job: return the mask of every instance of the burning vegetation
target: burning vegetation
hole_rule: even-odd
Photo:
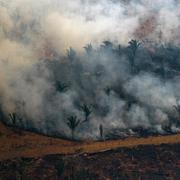
[[[159,0],[154,4],[139,0],[135,1],[122,2],[109,0],[99,1],[98,3],[78,0],[75,4],[70,0],[65,3],[57,0],[40,2],[30,1],[25,2],[19,0],[11,1],[0,1],[0,82],[0,110],[1,120],[8,124],[20,128],[39,132],[50,135],[75,139],[109,139],[122,138],[130,136],[144,136],[156,134],[180,133],[180,63],[179,12],[179,2],[172,0],[166,2]]]

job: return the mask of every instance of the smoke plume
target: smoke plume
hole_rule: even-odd
[[[103,125],[104,131],[108,134],[132,135],[145,130],[152,133],[180,132],[180,111],[178,112],[180,93],[180,55],[180,18],[180,4],[179,0],[101,0],[65,0],[0,0],[0,105],[2,117],[9,124],[13,123],[8,118],[10,113],[16,113],[18,117],[17,125],[23,128],[36,130],[51,135],[61,135],[70,136],[70,131],[66,122],[67,116],[74,115],[82,121],[77,130],[77,138],[97,138],[99,134],[99,125]],[[81,105],[87,105],[92,111],[87,122],[83,122],[86,114],[81,109]],[[134,54],[128,42],[135,38],[139,44]]]

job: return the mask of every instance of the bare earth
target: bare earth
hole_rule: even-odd
[[[151,145],[172,144],[176,144],[180,143],[180,134],[175,135],[161,136],[152,137],[144,138],[130,138],[123,140],[114,140],[102,142],[93,141],[83,142],[75,142],[54,138],[48,137],[41,135],[24,131],[20,133],[16,132],[14,129],[7,127],[0,123],[0,161],[5,160],[16,158],[25,157],[39,157],[44,156],[50,154],[59,154],[68,155],[72,154],[91,153],[101,152],[113,149],[121,148],[121,147],[125,148],[136,147],[140,145]]]

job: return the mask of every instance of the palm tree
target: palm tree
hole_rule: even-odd
[[[106,86],[108,87],[104,88],[104,90],[107,96],[110,96],[110,94],[112,90],[110,86]]]
[[[141,43],[136,40],[132,40],[128,42],[129,46],[128,46],[132,51],[135,56],[137,50],[141,44]]]
[[[92,111],[91,107],[85,104],[84,103],[81,107],[80,105],[80,110],[84,112],[85,120],[82,122],[87,122],[89,119],[90,114],[91,116]]]
[[[76,55],[76,51],[71,47],[67,50],[67,55],[68,59],[72,60],[71,61],[75,60]]]
[[[112,43],[109,41],[103,41],[103,42],[101,46],[102,53],[103,52],[107,53],[105,52],[111,52],[113,49],[113,43]]]
[[[59,80],[56,84],[56,87],[57,91],[61,92],[62,93],[66,92],[68,90],[69,86],[67,84],[60,81]]]
[[[10,113],[9,116],[10,119],[14,127],[15,126],[20,125],[20,127],[24,127],[23,118],[18,115],[16,114],[18,113],[12,112],[14,113]]]
[[[87,44],[84,48],[87,54],[90,55],[92,54],[93,48],[91,44]]]
[[[80,120],[76,118],[78,117],[76,116],[71,116],[67,118],[67,122],[66,122],[71,131],[72,139],[73,141],[74,139],[74,134],[75,130],[80,123]]]
[[[180,105],[178,104],[173,106],[174,111],[173,112],[168,114],[170,121],[169,121],[162,125],[163,130],[168,133],[172,133],[172,125],[174,125],[179,128],[180,126]]]
[[[180,113],[180,105],[175,105],[174,108],[178,115],[179,117]]]
[[[166,69],[165,65],[166,59],[168,61],[167,55],[166,52],[167,54],[167,49],[163,46],[161,46],[160,49],[160,53],[159,58],[161,66],[161,71],[160,71],[163,82],[165,82],[166,78]]]
[[[111,48],[111,50],[113,46],[112,42],[108,41],[103,41],[103,43],[102,47],[109,48]]]
[[[128,54],[131,66],[131,68],[132,74],[134,72],[135,60],[136,53],[138,49],[141,44],[141,43],[136,40],[133,40],[129,41],[128,45],[129,43],[128,49],[130,50]]]
[[[14,126],[17,124],[17,117],[16,113],[11,113],[10,112],[9,117],[11,121]]]

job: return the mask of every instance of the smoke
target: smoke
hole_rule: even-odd
[[[126,133],[133,134],[136,127],[142,127],[158,133],[165,133],[164,126],[170,125],[173,132],[179,132],[178,123],[171,120],[174,113],[176,114],[173,107],[179,105],[179,90],[180,90],[178,73],[179,69],[179,47],[180,39],[179,30],[180,26],[179,19],[180,15],[179,11],[180,5],[179,1],[175,0],[161,0],[151,1],[137,0],[133,1],[101,0],[97,1],[93,0],[66,0],[65,2],[60,0],[30,0],[0,0],[0,101],[1,109],[9,124],[8,114],[16,112],[21,119],[18,125],[25,128],[34,128],[42,132],[49,134],[64,134],[69,135],[70,132],[65,121],[69,115],[76,115],[79,119],[83,120],[84,114],[80,109],[80,105],[86,104],[92,108],[92,113],[90,116],[90,121],[79,126],[77,130],[78,137],[90,137],[97,138],[99,131],[98,126],[102,123],[107,133],[113,129],[120,129]],[[166,46],[168,44],[173,47],[171,58],[172,56],[176,62],[177,68],[174,67],[168,58],[165,65],[166,73],[171,72],[171,74],[176,73],[171,78],[165,77],[165,83],[159,75],[162,66],[157,57],[157,61],[153,61],[150,56],[160,52],[165,52],[164,58],[168,52],[157,46],[157,44]],[[142,42],[141,46],[136,53],[135,61],[138,69],[138,73],[132,74],[126,46],[131,39],[136,39]],[[64,83],[68,86],[66,90],[59,90],[58,83]],[[91,42],[92,48],[86,54],[84,47]],[[113,42],[113,44],[102,44],[103,41]],[[143,70],[144,66],[149,67]]]

